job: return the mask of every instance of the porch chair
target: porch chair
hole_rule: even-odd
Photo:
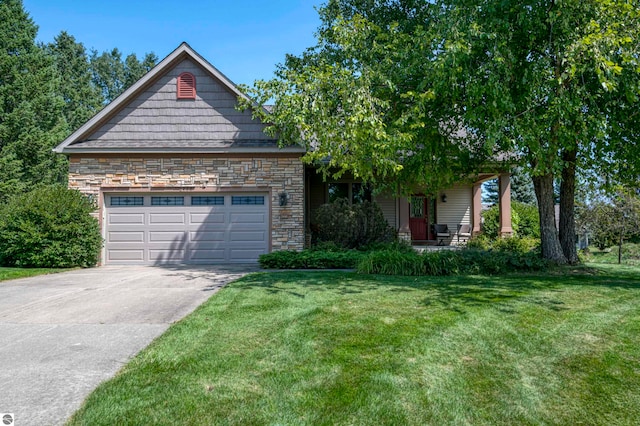
[[[457,238],[459,244],[460,242],[461,237],[467,241],[471,238],[471,225],[467,224],[458,224],[458,227]]]
[[[450,232],[448,228],[447,224],[435,224],[433,225],[434,229],[434,232],[436,236],[436,239],[439,239],[438,246],[444,246],[444,239],[450,237]]]

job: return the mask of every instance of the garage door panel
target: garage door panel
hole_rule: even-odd
[[[182,231],[151,231],[148,233],[149,237],[149,242],[171,242],[169,243],[178,242],[183,242],[185,239],[185,233]]]
[[[185,224],[185,213],[155,213],[151,212],[153,213],[149,213],[149,224]]]
[[[256,213],[238,212],[230,212],[230,223],[254,224],[258,223],[262,224],[266,223],[266,214],[257,212]]]
[[[144,231],[112,231],[107,234],[107,241],[116,243],[117,242],[144,242]]]
[[[190,224],[223,224],[225,221],[225,214],[222,212],[218,213],[190,213]]]
[[[140,225],[144,224],[145,214],[143,213],[129,213],[131,212],[123,213],[117,213],[111,212],[108,216],[108,224],[119,224]]]
[[[236,242],[240,241],[245,242],[252,242],[263,243],[265,240],[265,231],[244,231],[232,231],[229,233],[231,242]]]
[[[210,242],[208,241],[217,242],[225,242],[225,231],[192,231],[189,233],[190,241],[197,242]]]
[[[107,251],[107,261],[124,261],[137,262],[144,261],[144,249],[142,248],[135,250],[130,249],[126,250],[115,249],[111,249]]]

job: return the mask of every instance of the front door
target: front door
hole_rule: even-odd
[[[410,227],[412,240],[420,241],[431,240],[433,239],[431,225],[435,219],[435,203],[427,197],[420,195],[415,195],[410,197]]]

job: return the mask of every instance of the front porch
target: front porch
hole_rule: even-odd
[[[320,205],[331,202],[337,197],[347,198],[351,202],[373,201],[380,207],[385,218],[389,224],[398,234],[399,239],[406,241],[417,247],[448,247],[466,244],[469,238],[481,233],[482,183],[492,179],[498,179],[500,216],[499,214],[500,235],[507,236],[513,233],[511,221],[511,203],[510,172],[480,174],[474,181],[462,182],[435,194],[419,193],[409,196],[398,197],[390,194],[373,194],[357,180],[347,176],[342,179],[324,181],[314,168],[307,168],[305,180],[305,198],[306,228],[311,230],[313,213]]]

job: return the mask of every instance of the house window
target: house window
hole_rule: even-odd
[[[143,206],[143,196],[115,196],[110,198],[110,206]]]
[[[191,205],[224,205],[224,196],[191,196]]]
[[[194,75],[187,72],[185,72],[180,74],[177,78],[177,99],[196,99],[196,80]]]
[[[184,205],[184,197],[179,196],[173,197],[161,196],[163,197],[151,197],[151,206],[180,206]]]
[[[371,189],[369,185],[365,185],[361,183],[337,183],[328,183],[328,199],[330,203],[334,202],[341,198],[345,198],[352,203],[361,203],[365,201],[371,201],[372,197]]]
[[[232,196],[232,205],[264,205],[264,196]]]
[[[329,183],[328,186],[329,202],[332,203],[339,199],[344,198],[349,199],[349,188],[350,184],[346,183]]]

